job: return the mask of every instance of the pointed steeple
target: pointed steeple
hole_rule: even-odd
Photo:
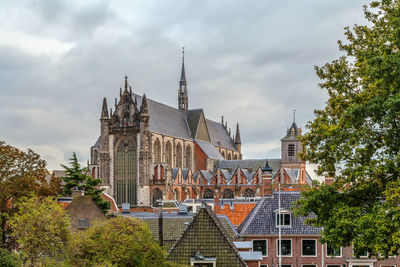
[[[178,106],[179,110],[183,110],[186,111],[188,110],[188,99],[187,84],[185,72],[184,61],[184,46],[182,49],[182,62],[181,77],[179,82],[178,99]]]
[[[104,96],[103,102],[101,114],[101,119],[109,119],[108,110],[106,98]]]
[[[237,126],[235,138],[235,144],[241,144],[241,141],[239,127],[239,123],[237,123]]]
[[[140,109],[140,113],[143,115],[148,115],[148,107],[146,94],[144,94],[142,100],[141,108]]]
[[[127,79],[128,79],[127,75],[125,75],[125,90],[129,89],[128,88],[128,83]]]

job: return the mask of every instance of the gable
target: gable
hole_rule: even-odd
[[[198,252],[206,258],[216,257],[217,266],[246,266],[246,265],[239,255],[237,250],[229,239],[224,228],[217,218],[212,212],[208,206],[200,209],[199,213],[195,217],[182,236],[171,249],[168,256],[168,260],[182,264],[190,265],[190,258],[195,257]]]
[[[195,137],[195,139],[197,139],[210,142],[211,141],[209,135],[207,126],[203,112],[201,112],[199,119],[198,125]]]

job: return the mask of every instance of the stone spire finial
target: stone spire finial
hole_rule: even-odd
[[[127,75],[125,75],[125,90],[129,89],[128,88],[128,83],[127,79],[128,79]]]
[[[235,144],[241,144],[241,141],[239,127],[239,123],[237,123],[237,126],[235,138]]]
[[[104,96],[103,102],[101,115],[101,119],[109,119],[108,110],[106,98]]]
[[[143,116],[143,114],[147,115],[148,114],[148,110],[147,99],[146,94],[144,94],[142,100],[141,109],[140,107],[140,112]]]

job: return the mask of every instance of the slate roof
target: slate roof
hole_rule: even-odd
[[[193,213],[182,214],[172,213],[163,213],[163,231],[165,246],[169,248],[178,240],[186,228],[188,223],[192,222],[194,215]],[[146,212],[135,212],[133,213],[120,213],[116,215],[118,215],[137,218],[143,221],[148,225],[149,229],[155,240],[159,240],[158,237],[158,214]],[[227,216],[221,215],[216,215],[221,224],[227,233],[228,237],[232,240],[237,238],[238,234],[236,230],[232,224]]]
[[[287,133],[285,137],[281,139],[282,141],[285,140],[292,140],[296,139],[300,136],[300,132],[298,127],[296,123],[294,121],[291,126],[287,131]],[[293,128],[294,132],[294,134],[292,137],[291,132]]]
[[[259,168],[264,168],[266,164],[267,160],[269,165],[273,170],[273,172],[277,172],[280,168],[281,164],[281,159],[246,159],[244,160],[213,160],[214,168],[229,169],[235,170],[240,167],[240,168],[245,169],[252,169],[250,170],[255,171]]]
[[[225,169],[221,169],[221,173],[223,174],[227,181],[230,181],[232,177],[232,174],[229,170]]]
[[[208,181],[210,181],[212,177],[212,173],[211,173],[207,170],[200,170],[196,172],[193,177],[194,181],[196,182],[200,173],[201,173],[202,176]]]
[[[197,131],[198,122],[202,110],[200,109],[188,111],[187,115],[178,109],[172,107],[147,98],[149,117],[149,127],[150,131],[166,135],[189,140],[193,140],[196,133],[191,131]],[[222,147],[237,151],[237,149],[227,131],[221,123],[206,119],[206,122],[210,138],[213,145]],[[141,107],[142,96],[133,94],[133,98],[137,100],[137,105]]]
[[[216,259],[217,266],[228,266],[232,267],[239,266],[247,266],[229,237],[229,236],[225,229],[222,225],[220,221],[207,204],[205,207],[200,208],[199,212],[194,216],[193,220],[177,241],[171,248],[168,255],[168,260],[186,265],[190,264],[190,259],[199,253],[205,257],[215,257]]]
[[[208,158],[221,159],[221,160],[224,159],[220,153],[214,145],[209,142],[204,141],[202,140],[198,140],[196,139],[195,141],[199,146],[203,152],[207,155]]]
[[[252,249],[253,247],[252,241],[233,241],[234,245],[239,249]]]
[[[278,229],[275,224],[275,211],[278,210],[278,192],[274,192],[272,196],[263,197],[257,205],[241,224],[238,229],[239,235],[278,235]],[[304,224],[305,217],[296,217],[291,212],[291,227],[281,227],[282,235],[319,235],[322,229],[310,225]],[[291,204],[292,203],[300,198],[300,192],[281,192],[281,208],[284,209],[290,210]]]
[[[101,137],[98,137],[98,138],[94,145],[92,146],[95,147],[99,147],[100,145],[100,141]]]
[[[179,168],[171,168],[171,173],[173,180],[175,180],[179,171]]]
[[[215,145],[216,146],[227,148],[231,150],[237,151],[237,149],[227,131],[223,125],[221,123],[213,121],[206,119],[207,126],[211,140],[211,143]]]

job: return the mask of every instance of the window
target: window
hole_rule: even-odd
[[[304,264],[306,265],[302,265],[302,267],[317,267],[317,265],[315,264]]]
[[[295,152],[295,148],[294,144],[289,144],[288,147],[288,156],[294,156],[295,155],[294,150]]]
[[[260,267],[268,267],[268,265],[266,264],[261,264]]]
[[[227,199],[232,199],[234,198],[234,194],[232,190],[228,188],[226,189],[224,189],[222,198]]]
[[[316,240],[302,240],[302,256],[317,256],[316,247]]]
[[[341,248],[339,247],[335,247],[331,246],[328,244],[327,243],[326,250],[326,255],[332,257],[341,257]]]
[[[242,194],[243,197],[255,197],[255,193],[254,190],[250,189],[251,188],[246,188]]]
[[[325,266],[328,267],[341,267],[341,265],[336,264],[330,265],[332,264],[329,264]]]
[[[211,189],[207,188],[206,188],[203,194],[203,199],[213,199],[214,197],[214,193]]]
[[[282,256],[292,256],[292,240],[290,239],[282,239],[281,242],[281,246],[279,246],[279,240],[277,240],[277,256],[279,256],[280,252],[281,249],[282,251]]]
[[[253,240],[253,251],[258,251],[262,252],[262,256],[267,256],[267,240]]]
[[[291,226],[291,214],[289,213],[282,213],[282,211],[281,210],[280,219],[279,218],[279,213],[277,210],[276,215],[276,225],[277,227],[281,224],[281,226],[285,227],[286,226]],[[282,222],[282,224],[280,223]]]

